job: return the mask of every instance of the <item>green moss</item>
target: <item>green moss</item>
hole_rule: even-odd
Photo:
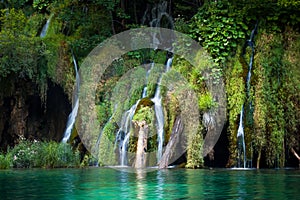
[[[28,21],[25,27],[25,31],[28,36],[32,37],[39,36],[40,32],[41,31],[44,24],[46,20],[45,21],[45,16],[41,14],[34,14],[28,18]]]
[[[116,128],[114,124],[112,123],[114,122],[110,122],[106,123],[103,129],[103,133],[102,134],[106,136],[108,140],[112,141],[111,142],[115,141],[115,134],[117,129]]]
[[[212,109],[215,105],[217,103],[215,103],[211,94],[207,92],[208,93],[206,93],[202,95],[200,95],[198,102],[199,108],[200,110],[207,111],[210,109]]]
[[[157,87],[157,83],[161,75],[164,70],[164,65],[160,64],[155,64],[151,71],[150,72],[148,79],[147,88],[147,97],[151,98],[154,97]]]
[[[103,132],[99,146],[99,148],[98,161],[100,166],[109,166],[117,164],[117,160],[115,152],[114,153],[115,149],[114,141],[113,141],[108,137],[112,137],[111,134],[113,132],[108,133],[107,131],[105,134]]]
[[[153,108],[148,106],[144,106],[142,105],[136,112],[133,118],[134,121],[145,121],[147,124],[151,124],[154,120],[154,112]]]
[[[202,168],[204,164],[204,161],[201,153],[202,151],[203,140],[201,134],[197,133],[198,134],[193,134],[192,138],[189,139],[187,151],[187,161],[186,168]]]
[[[235,58],[230,59],[226,73],[226,77],[227,77],[226,81],[227,103],[227,109],[229,113],[229,131],[228,135],[230,144],[229,143],[230,158],[229,163],[230,167],[234,165],[235,160],[236,162],[237,150],[237,133],[239,121],[239,115],[242,107],[244,103],[246,97],[245,93],[244,70],[242,65],[239,60],[239,54],[237,54]]]
[[[178,99],[177,99],[175,94],[173,93],[168,93],[168,94],[164,96],[163,100],[164,110],[164,117],[165,123],[164,121],[165,127],[165,139],[166,143],[168,142],[171,135],[176,117],[180,114],[179,105]]]

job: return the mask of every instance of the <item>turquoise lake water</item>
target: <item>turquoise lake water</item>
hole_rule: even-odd
[[[86,169],[56,169],[50,170],[42,169],[10,170],[0,170],[0,199],[96,199],[200,199],[300,199],[300,170],[243,170],[217,169],[209,170],[203,169],[197,170],[177,169],[157,170],[145,173],[139,170],[135,173],[131,173],[121,169],[117,170],[110,168],[90,168]]]

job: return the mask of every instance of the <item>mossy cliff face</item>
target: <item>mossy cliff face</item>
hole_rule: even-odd
[[[210,153],[210,158],[221,161],[217,166],[224,167],[238,166],[237,136],[241,107],[245,105],[244,129],[247,157],[254,167],[278,167],[298,165],[298,161],[292,153],[291,148],[300,153],[299,125],[300,107],[300,85],[299,81],[300,45],[299,26],[300,22],[299,5],[294,1],[274,0],[237,1],[220,0],[216,1],[193,1],[195,6],[184,1],[174,0],[168,8],[174,18],[176,30],[190,35],[209,53],[216,65],[211,72],[211,76],[224,80],[226,95],[226,122],[220,138],[214,149]],[[35,1],[3,1],[0,6],[0,146],[3,151],[9,146],[13,146],[22,138],[59,141],[63,134],[68,115],[71,110],[71,102],[75,76],[71,53],[75,55],[79,65],[92,49],[102,41],[114,34],[135,27],[141,27],[141,23],[147,3],[152,4],[160,2],[155,0],[143,1],[83,1],[46,1],[42,4]],[[150,100],[154,96],[157,86],[157,82],[163,70],[157,67],[150,71],[147,84],[137,77],[144,77],[150,66],[140,69],[140,64],[149,60],[163,64],[166,58],[165,51],[149,51],[145,49],[127,53],[113,62],[102,78],[97,91],[95,102],[99,124],[103,127],[103,139],[100,143],[100,164],[117,164],[113,145],[123,112],[127,110],[141,97],[142,89],[147,85],[147,96]],[[202,66],[193,66],[178,55],[174,55],[172,69],[169,75],[177,71],[187,80],[188,84],[196,94],[198,107],[192,110],[199,112],[199,127],[196,134],[188,139],[188,147],[185,160],[187,167],[196,168],[206,165],[200,152],[203,147],[203,140],[207,134],[208,126],[204,126],[203,119],[217,107],[216,94],[211,94],[202,74]],[[164,112],[165,147],[172,138],[172,131],[181,112],[178,98],[175,91],[169,91],[162,87],[162,97]],[[254,39],[255,47],[254,61],[248,96],[245,86],[251,52],[249,46],[243,54],[243,48],[248,39],[255,24],[259,25]],[[157,151],[157,138],[154,136],[148,139],[148,151]],[[45,38],[39,36],[43,26],[50,17],[52,18]],[[129,152],[135,152],[137,140],[130,140]],[[149,133],[156,128],[149,123]],[[122,77],[131,70],[130,74],[124,81]],[[187,43],[181,50],[183,51],[190,47]],[[130,89],[127,93],[122,91],[130,85]],[[144,117],[154,119],[151,113]],[[101,159],[106,157],[111,160],[105,162]],[[135,117],[143,117],[146,112]],[[145,103],[146,108],[152,106]],[[107,120],[113,115],[111,122]]]
[[[226,87],[227,93],[229,121],[228,133],[230,155],[227,166],[235,166],[237,157],[236,136],[238,127],[239,113],[242,105],[245,104],[245,112],[244,127],[247,158],[251,163],[253,167],[281,167],[294,165],[296,161],[290,150],[294,147],[299,148],[299,140],[297,138],[299,127],[297,122],[297,116],[299,116],[299,95],[300,91],[299,84],[299,62],[300,36],[297,30],[287,26],[281,31],[270,31],[261,27],[255,41],[255,52],[249,97],[246,97],[245,86],[245,71],[248,72],[248,66],[243,63],[249,62],[249,52],[243,55],[238,53],[228,64],[226,75]]]

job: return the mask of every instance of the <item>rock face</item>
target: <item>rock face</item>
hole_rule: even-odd
[[[146,158],[147,140],[148,134],[148,126],[146,122],[147,121],[135,121],[135,127],[138,128],[138,138],[136,154],[136,159],[134,164],[134,168],[145,168],[146,166],[147,159]]]
[[[71,106],[66,95],[61,87],[49,81],[48,84],[48,89],[46,93],[47,98],[45,102],[42,102],[37,84],[31,81],[19,78],[17,79],[6,77],[8,78],[0,80],[0,150],[6,150],[8,146],[12,147],[22,138],[44,140],[53,140],[60,141],[63,135],[68,115],[71,109]]]
[[[183,133],[183,124],[180,117],[177,117],[174,124],[171,135],[170,139],[166,147],[161,159],[158,164],[159,169],[166,168],[170,165],[168,164],[170,164],[176,161],[176,159],[180,158],[181,154],[185,152],[185,147],[184,149],[185,144],[181,143],[181,142],[185,141],[181,138],[185,135],[181,134]]]

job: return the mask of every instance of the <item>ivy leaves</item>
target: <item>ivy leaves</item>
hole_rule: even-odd
[[[240,17],[238,12],[232,12],[232,7],[227,3],[221,2],[212,2],[203,7],[193,18],[191,33],[193,37],[199,41],[211,54],[217,63],[222,63],[226,61],[227,57],[233,53],[238,45],[239,39],[245,39],[245,33],[248,29],[247,25],[243,22],[243,18]]]

